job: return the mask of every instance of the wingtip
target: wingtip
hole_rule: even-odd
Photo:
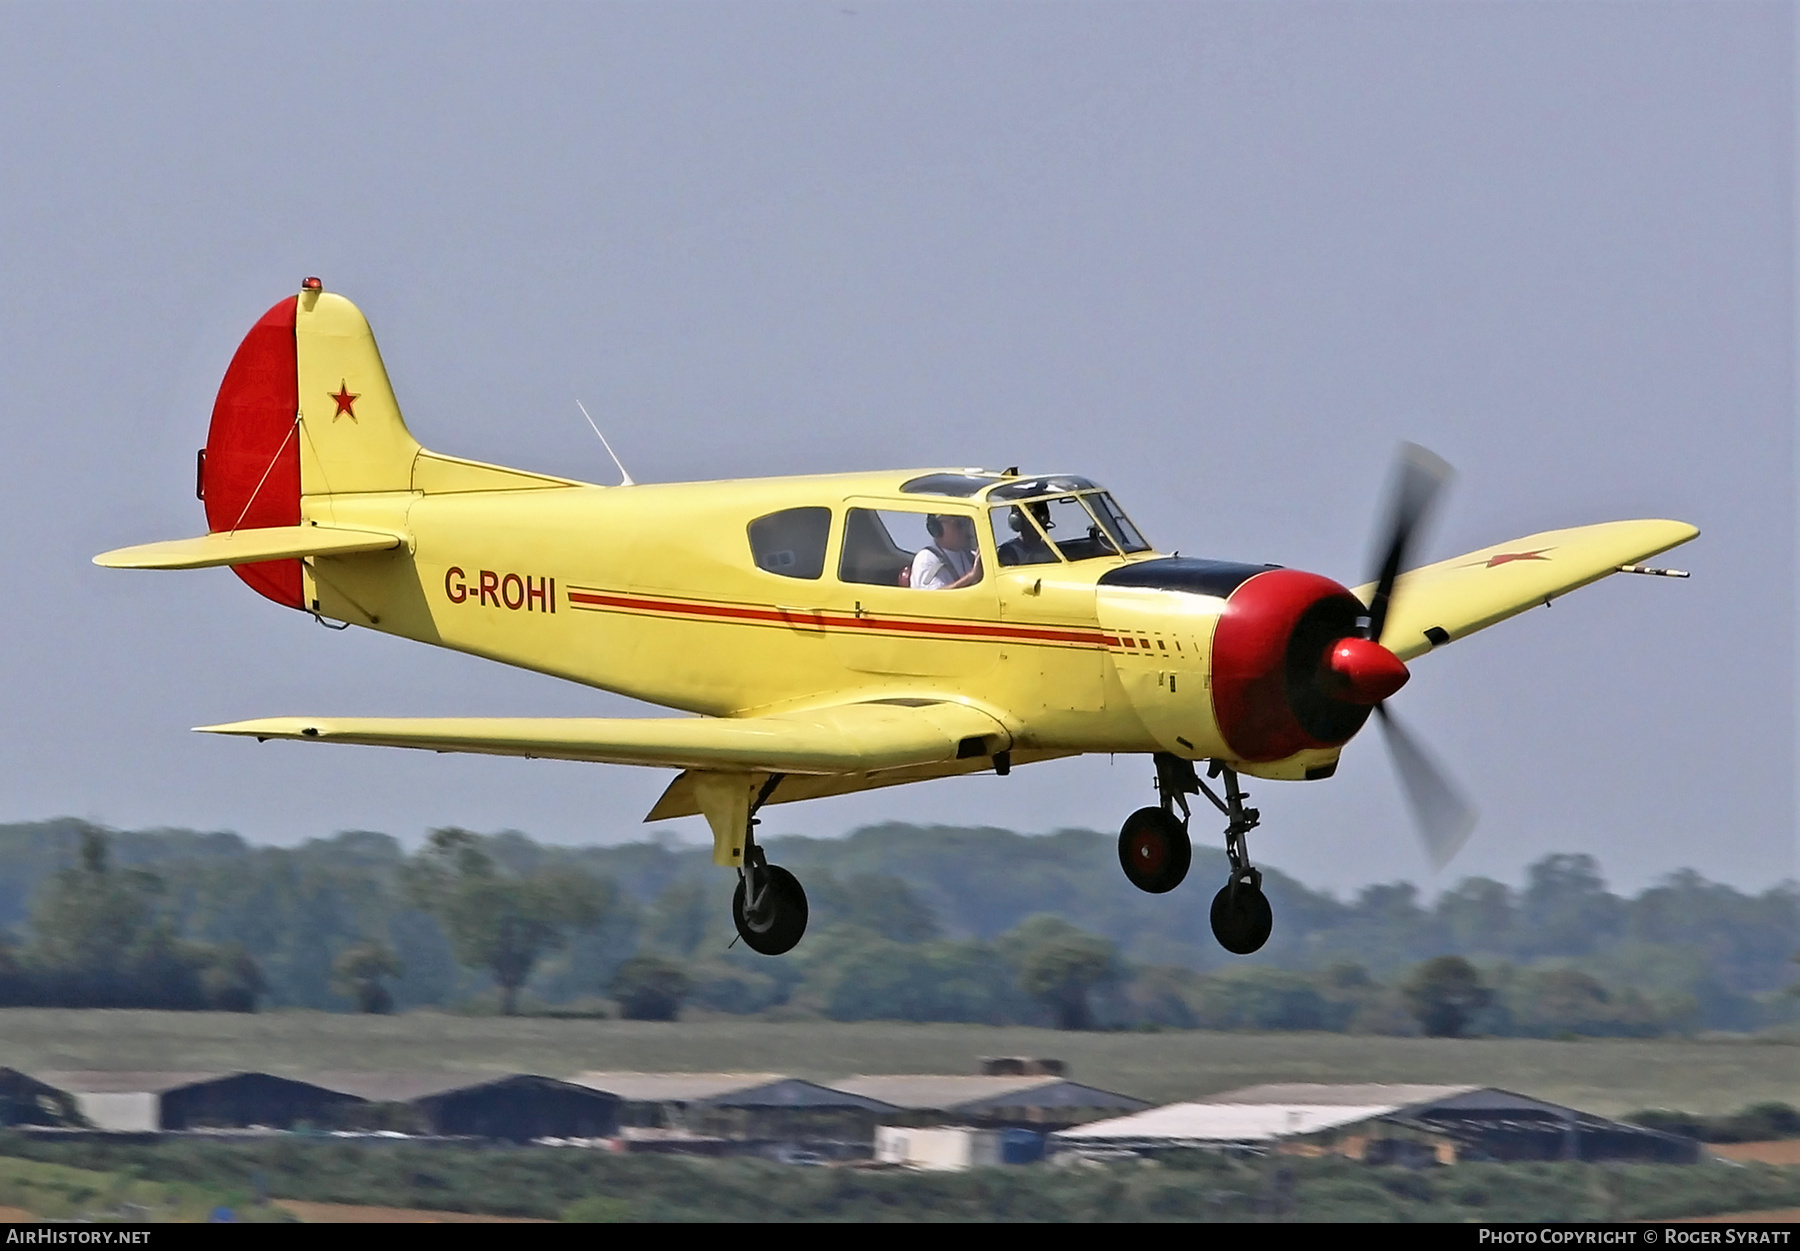
[[[256,721],[241,722],[192,727],[191,732],[233,735],[268,735],[267,723]]]

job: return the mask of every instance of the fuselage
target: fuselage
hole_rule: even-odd
[[[1239,758],[1221,733],[1212,692],[1213,634],[1234,588],[1264,568],[1237,566],[1212,585],[1123,572],[1175,563],[1148,547],[1100,489],[1085,480],[919,471],[660,485],[342,495],[302,499],[305,520],[395,529],[411,539],[397,551],[307,561],[304,595],[325,616],[540,671],[678,710],[737,717],[869,699],[947,699],[977,704],[1003,719],[1021,748],[1089,752],[1171,752],[1190,758]],[[904,585],[919,549],[931,545],[926,518],[963,518],[980,562],[972,581],[953,590]],[[1280,777],[1320,776],[1338,750],[1327,746],[1245,764],[1250,771]]]

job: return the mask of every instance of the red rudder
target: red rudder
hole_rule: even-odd
[[[201,474],[201,487],[209,530],[215,532],[300,524],[301,477],[297,427],[298,377],[295,334],[297,297],[288,297],[269,310],[246,335],[227,369],[213,411]],[[303,608],[303,586],[300,560],[290,559],[235,566],[236,575],[261,594],[285,606]]]

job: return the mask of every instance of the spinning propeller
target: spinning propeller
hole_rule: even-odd
[[[1447,464],[1423,447],[1405,444],[1394,474],[1389,519],[1362,634],[1338,640],[1326,655],[1319,677],[1327,693],[1337,700],[1374,707],[1413,817],[1434,869],[1443,869],[1466,842],[1476,823],[1476,814],[1441,769],[1387,707],[1386,702],[1411,676],[1402,661],[1381,643],[1397,580],[1414,539],[1452,472]]]

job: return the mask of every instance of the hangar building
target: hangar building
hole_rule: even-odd
[[[1616,1160],[1692,1163],[1701,1158],[1699,1143],[1492,1087],[1370,1084],[1338,1085],[1290,1083],[1249,1087],[1216,1095],[1205,1101],[1169,1105],[1052,1134],[1049,1145],[1051,1152],[1088,1149],[1125,1150],[1146,1154],[1192,1149],[1344,1156],[1372,1163],[1454,1163],[1459,1161]]]

